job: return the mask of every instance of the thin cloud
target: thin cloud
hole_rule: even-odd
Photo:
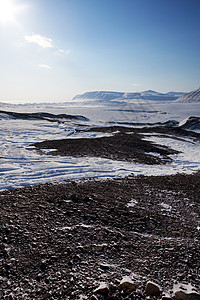
[[[64,56],[69,55],[71,51],[69,50],[58,49],[55,53],[55,54],[59,56]]]
[[[137,87],[139,87],[141,85],[137,83],[132,83],[132,86]]]
[[[25,40],[30,43],[34,43],[43,48],[54,48],[53,42],[51,38],[49,38],[39,35],[34,34],[30,35],[27,35],[25,36]]]
[[[40,64],[39,67],[51,70],[53,68],[51,66],[44,64]]]
[[[71,52],[70,50],[64,50],[59,48],[54,44],[52,39],[50,38],[45,37],[38,34],[34,34],[30,35],[27,35],[24,37],[26,41],[30,43],[34,43],[43,48],[53,48],[57,51],[54,52],[55,55],[62,57],[69,55]]]

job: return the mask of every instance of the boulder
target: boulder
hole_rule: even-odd
[[[122,291],[127,293],[128,292],[130,293],[134,291],[136,288],[135,284],[134,284],[130,282],[123,282],[119,285],[119,289],[122,290]]]
[[[160,289],[160,288],[157,284],[152,282],[148,282],[146,286],[145,291],[148,296],[159,296],[161,292]]]
[[[190,293],[186,293],[182,291],[177,291],[175,294],[175,298],[178,300],[200,300],[200,294],[194,292]]]
[[[109,292],[109,288],[107,284],[103,283],[101,283],[99,287],[94,291],[94,294],[98,294],[101,295],[105,297],[107,297]]]

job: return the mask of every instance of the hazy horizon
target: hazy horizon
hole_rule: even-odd
[[[199,87],[200,69],[200,59],[199,55],[200,43],[199,33],[200,23],[200,0],[125,0],[100,0],[57,0],[0,0],[0,41],[1,45],[0,54],[1,76],[0,102],[11,103],[63,102],[71,100],[75,95],[90,91],[96,91],[139,92],[151,89],[163,93],[172,91],[179,92],[189,92]]]
[[[0,103],[5,104],[12,105],[21,104],[19,105],[28,104],[47,104],[58,103],[56,104],[63,103],[67,103],[73,101],[73,97],[74,99],[76,95],[77,96],[82,95],[89,92],[89,93],[102,92],[113,93],[111,92],[118,93],[140,93],[150,91],[150,88],[149,90],[143,91],[125,92],[123,91],[88,91],[74,95],[72,98],[63,100],[56,99],[52,100],[48,100],[48,98],[45,102],[45,99],[41,99],[34,101],[29,101],[29,99],[26,99],[26,101],[0,101]],[[165,94],[170,92],[183,93],[187,93],[189,92],[172,91],[168,91],[165,93],[158,91],[153,91],[156,92]],[[141,96],[141,99],[145,98],[142,94]],[[162,99],[161,100],[162,102]]]

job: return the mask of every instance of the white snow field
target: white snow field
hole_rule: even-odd
[[[83,157],[79,158],[41,155],[35,150],[30,147],[32,143],[46,140],[83,137],[91,138],[102,135],[102,133],[88,132],[76,132],[76,129],[86,129],[90,126],[109,126],[113,124],[124,123],[129,126],[139,126],[139,124],[132,125],[135,123],[145,123],[164,122],[170,120],[175,120],[179,122],[190,116],[200,116],[200,103],[175,103],[167,101],[158,102],[126,99],[126,103],[118,103],[110,101],[102,103],[95,101],[77,101],[62,103],[56,103],[24,105],[12,105],[0,104],[0,110],[24,113],[45,112],[56,114],[64,114],[81,115],[90,119],[89,121],[79,120],[74,120],[58,122],[50,122],[45,120],[33,119],[17,119],[0,112],[0,190],[10,189],[47,182],[55,182],[74,179],[89,178],[98,178],[121,177],[132,174],[135,175],[162,175],[179,173],[191,173],[200,169],[200,145],[199,141],[187,138],[188,139],[180,140],[164,137],[155,136],[148,136],[144,137],[182,152],[180,154],[172,155],[173,162],[165,165],[145,165],[121,161],[115,161],[108,159]]]

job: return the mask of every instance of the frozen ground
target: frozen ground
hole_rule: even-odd
[[[30,151],[29,145],[36,142],[47,140],[69,138],[86,137],[90,138],[100,136],[100,133],[88,132],[77,132],[76,129],[85,129],[96,126],[109,126],[113,123],[148,123],[163,122],[171,120],[181,121],[190,116],[200,116],[200,104],[188,103],[171,103],[169,102],[161,103],[149,101],[132,101],[128,100],[127,104],[113,103],[110,101],[108,105],[91,102],[74,102],[55,104],[17,105],[1,105],[0,109],[5,111],[26,112],[47,112],[55,114],[63,114],[82,115],[90,119],[88,122],[79,120],[75,121],[55,122],[51,122],[43,120],[23,120],[11,118],[3,114],[0,114],[0,190],[10,189],[38,183],[50,182],[84,178],[101,177],[122,177],[130,174],[159,175],[174,174],[178,172],[191,173],[200,169],[200,143],[191,139],[177,140],[155,136],[147,136],[146,138],[183,152],[172,156],[173,162],[165,165],[151,166],[99,158],[78,158],[40,155],[34,150]]]

